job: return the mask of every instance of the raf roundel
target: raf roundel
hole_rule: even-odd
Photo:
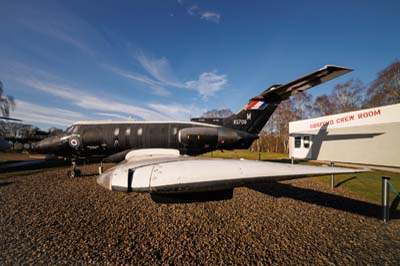
[[[78,149],[80,142],[79,144],[79,139],[75,137],[74,137],[69,140],[69,144],[71,147],[76,149],[77,147]]]

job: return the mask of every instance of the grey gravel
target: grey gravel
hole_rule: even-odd
[[[327,185],[315,179],[299,179],[276,184],[266,184],[236,189],[232,200],[215,202],[164,205],[154,203],[147,194],[110,192],[95,184],[97,165],[90,165],[82,168],[84,176],[73,179],[65,177],[66,167],[35,174],[0,179],[0,265],[53,265],[89,264],[98,265],[215,265],[226,264],[245,265],[398,265],[400,257],[400,221],[397,217],[388,223],[380,222],[378,206],[366,202],[340,188],[332,193]]]

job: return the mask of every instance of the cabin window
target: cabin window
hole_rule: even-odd
[[[127,128],[125,132],[126,137],[127,136],[130,136],[131,132],[131,128]]]
[[[300,148],[301,146],[301,137],[295,137],[295,148]]]
[[[143,131],[142,127],[141,129],[140,127],[137,132],[138,137],[139,136],[142,135]]]
[[[178,130],[176,129],[178,128],[173,128],[173,135],[176,135]]]
[[[117,127],[114,131],[114,136],[118,136],[119,134],[120,129],[118,128]]]
[[[303,139],[303,144],[304,148],[309,148],[310,146],[310,136],[304,136]]]

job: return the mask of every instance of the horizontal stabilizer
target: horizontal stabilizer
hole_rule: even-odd
[[[259,95],[251,99],[251,101],[259,100],[263,101],[267,101],[286,100],[291,96],[304,91],[315,86],[352,71],[352,69],[336,66],[328,65],[314,72],[302,77],[282,85],[275,85],[269,88]]]

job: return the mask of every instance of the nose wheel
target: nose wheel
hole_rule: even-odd
[[[68,170],[67,172],[67,176],[70,178],[79,177],[81,175],[81,171],[80,169],[76,169],[74,170]]]
[[[73,168],[72,170],[68,170],[67,172],[67,176],[70,178],[79,177],[81,174],[81,170],[77,168],[76,162],[74,160],[72,163],[72,168]]]

